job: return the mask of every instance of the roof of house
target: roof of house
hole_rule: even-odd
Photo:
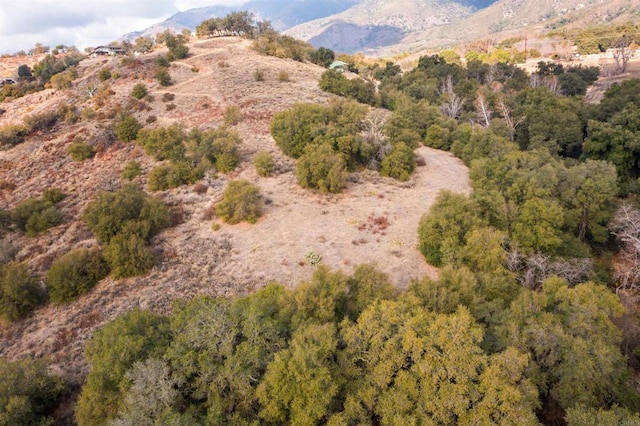
[[[348,66],[348,64],[344,62],[337,60],[330,64],[329,68],[344,67]]]

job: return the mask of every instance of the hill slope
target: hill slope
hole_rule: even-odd
[[[33,270],[43,276],[51,262],[72,248],[97,246],[97,242],[81,220],[82,209],[100,190],[112,190],[123,184],[119,176],[128,161],[137,160],[144,171],[136,183],[145,186],[150,170],[160,164],[133,143],[114,142],[89,160],[74,163],[66,152],[74,137],[95,141],[113,122],[113,115],[119,105],[132,107],[138,120],[150,128],[178,123],[187,129],[219,127],[226,107],[238,106],[244,118],[235,128],[242,137],[242,162],[236,171],[200,182],[207,192],[197,193],[191,185],[156,193],[173,211],[175,226],[159,234],[151,243],[159,261],[147,276],[118,280],[108,277],[88,294],[67,306],[48,306],[37,310],[33,316],[0,330],[0,355],[11,359],[46,356],[69,378],[80,382],[88,367],[82,355],[83,344],[97,327],[136,306],[166,313],[172,300],[199,294],[221,295],[244,294],[275,280],[291,287],[310,277],[315,268],[303,262],[306,251],[315,250],[329,267],[350,270],[358,263],[373,262],[395,282],[405,287],[413,277],[435,274],[416,249],[418,221],[442,188],[465,194],[469,192],[467,168],[451,154],[422,147],[419,151],[427,165],[416,170],[410,181],[403,183],[364,171],[353,174],[345,193],[326,197],[300,188],[296,182],[292,160],[281,153],[269,133],[272,115],[299,102],[327,103],[330,97],[316,86],[323,67],[258,55],[249,48],[249,41],[236,38],[220,38],[190,44],[191,56],[170,66],[173,86],[161,87],[153,77],[156,57],[167,52],[160,50],[124,66],[118,58],[85,60],[79,64],[79,77],[70,90],[48,90],[4,103],[0,126],[20,122],[25,115],[57,109],[60,104],[74,105],[81,111],[91,106],[97,113],[94,119],[58,123],[52,132],[33,135],[25,143],[0,153],[0,166],[6,184],[0,191],[1,205],[11,208],[24,199],[39,196],[44,188],[59,187],[68,195],[61,204],[66,222],[35,238],[13,233],[10,241],[20,248],[16,260],[28,262]],[[219,201],[228,182],[239,177],[257,183],[268,200],[264,215],[256,224],[222,225],[220,230],[212,232],[212,219],[204,219],[209,206]],[[110,81],[101,107],[85,93],[86,84],[97,80],[97,73],[104,68],[119,72],[120,78]],[[277,163],[277,175],[267,178],[257,177],[252,160],[257,151],[271,151]],[[143,81],[152,97],[138,102],[129,95],[134,85]],[[385,229],[376,228],[373,224],[380,216],[387,221]],[[255,81],[254,70],[263,70],[265,81]],[[277,77],[284,70],[291,81],[283,82]],[[170,101],[163,101],[167,92],[175,97]]]

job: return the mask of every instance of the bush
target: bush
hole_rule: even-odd
[[[46,284],[49,290],[49,295],[52,302],[56,304],[63,304],[74,300],[79,296],[86,293],[90,290],[103,278],[110,272],[107,264],[99,250],[78,249],[70,252],[55,261],[52,265],[47,274]]]
[[[25,137],[28,133],[27,128],[23,125],[19,125],[12,124],[8,125],[0,126],[0,149],[12,147],[19,144],[23,142]]]
[[[229,224],[235,224],[244,221],[251,223],[255,223],[262,214],[263,201],[258,187],[250,182],[245,180],[237,180],[229,183],[224,193],[223,199],[216,207],[216,214]]]
[[[167,92],[162,95],[162,101],[165,102],[169,102],[174,100],[175,98],[175,94],[168,92]]]
[[[403,143],[398,143],[393,149],[390,154],[385,157],[381,164],[380,175],[391,177],[403,181],[407,181],[412,173],[415,169],[416,163],[414,154],[410,147]]]
[[[0,320],[7,322],[11,322],[24,317],[31,313],[39,305],[43,302],[44,296],[36,278],[31,274],[26,265],[20,264],[10,264],[6,265],[0,265]]]
[[[256,69],[254,72],[253,76],[255,81],[258,82],[263,82],[265,79],[265,75],[264,70],[260,69]]]
[[[52,204],[56,204],[60,202],[66,198],[66,196],[61,189],[57,188],[48,188],[43,191],[42,198],[44,201]]]
[[[42,198],[38,199],[32,198],[24,200],[15,207],[12,212],[12,222],[21,230],[27,233],[28,236],[35,236],[49,229],[62,223],[64,218],[62,214],[55,205],[65,197],[59,190],[50,190],[44,192]]]
[[[278,81],[283,82],[289,82],[290,80],[289,74],[285,71],[283,70],[279,72],[278,77]]]
[[[137,230],[132,229],[131,232],[126,231],[117,235],[111,239],[105,250],[105,259],[109,262],[114,278],[123,278],[142,275],[152,268],[154,264],[154,256],[152,251],[148,246],[143,238],[139,236]]]
[[[108,69],[103,69],[99,71],[98,76],[99,80],[103,82],[112,78],[112,74],[110,70]]]
[[[126,112],[119,115],[116,122],[115,127],[115,132],[117,137],[120,141],[127,142],[134,141],[137,137],[138,131],[142,129],[142,125],[138,121],[131,113]]]
[[[54,126],[57,121],[58,117],[56,112],[43,112],[45,113],[27,115],[23,120],[23,122],[27,130],[27,133],[31,133],[37,131],[46,131],[50,129]]]
[[[134,86],[131,93],[132,96],[137,99],[141,99],[145,97],[148,93],[147,87],[143,84],[144,83],[139,82],[134,85]]]
[[[289,110],[276,113],[271,123],[271,133],[279,148],[287,155],[294,158],[298,158],[303,154],[305,146],[309,143],[313,141],[315,130],[323,126],[328,120],[329,112],[327,108],[316,104],[298,104]]]
[[[161,86],[168,86],[172,84],[171,77],[167,69],[165,68],[158,68],[155,76],[157,80]]]
[[[83,213],[83,221],[93,232],[98,241],[107,243],[126,228],[130,231],[134,225],[138,234],[143,240],[147,240],[169,224],[170,220],[169,211],[161,201],[147,195],[134,185],[128,185],[116,193],[106,192],[100,193],[88,204]]]
[[[256,155],[254,159],[254,163],[256,171],[259,176],[266,177],[271,176],[273,172],[275,167],[275,163],[271,154],[265,151],[262,151]]]
[[[190,162],[182,161],[170,165],[157,167],[150,172],[148,178],[148,188],[152,191],[156,191],[165,190],[178,187],[187,184],[192,184],[201,179],[205,175],[201,167],[194,167]]]
[[[122,178],[130,181],[139,176],[142,170],[142,169],[139,163],[135,161],[130,161],[132,162],[127,163],[124,168],[121,175]]]
[[[182,144],[183,134],[182,130],[178,126],[174,125],[169,127],[163,127],[155,129],[142,129],[138,132],[137,139],[137,143],[142,146],[147,154],[152,156],[159,161],[167,159],[175,161],[179,161],[185,158],[184,149]]]
[[[239,108],[235,105],[231,105],[225,109],[224,114],[224,125],[227,126],[236,125],[242,121],[242,114]]]
[[[345,187],[348,174],[344,160],[340,154],[335,153],[329,145],[325,144],[318,145],[310,145],[305,148],[305,152],[299,159],[296,165],[296,174],[298,182],[302,187],[316,189],[322,192],[336,193],[341,191]]]
[[[206,163],[213,164],[220,173],[228,173],[236,168],[240,160],[240,155],[238,150],[241,140],[238,133],[224,128],[220,129],[214,129],[202,132],[196,129],[192,130],[187,137],[186,144],[190,156],[190,160],[194,163],[206,165]]]
[[[93,157],[95,154],[94,148],[90,145],[81,141],[73,141],[68,147],[67,151],[73,161],[80,162]]]

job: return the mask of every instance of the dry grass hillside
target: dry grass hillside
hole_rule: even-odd
[[[97,246],[97,242],[81,220],[81,211],[97,192],[121,186],[120,175],[126,162],[137,160],[144,168],[138,183],[145,186],[147,174],[157,163],[132,143],[115,142],[84,162],[72,162],[66,147],[78,136],[88,141],[101,139],[118,106],[133,108],[138,119],[149,127],[179,123],[187,129],[219,127],[223,122],[223,111],[230,106],[238,106],[244,119],[235,127],[243,139],[241,165],[236,171],[199,182],[206,185],[206,193],[197,193],[191,185],[155,194],[171,206],[176,225],[159,234],[152,243],[159,260],[149,275],[123,280],[104,279],[88,294],[68,306],[48,306],[37,310],[33,316],[0,330],[0,355],[11,359],[46,356],[68,379],[80,381],[88,369],[82,354],[83,345],[97,327],[136,306],[166,313],[172,300],[197,294],[223,295],[244,294],[275,280],[291,287],[310,277],[315,267],[304,263],[304,254],[311,249],[320,255],[325,265],[350,272],[355,264],[374,262],[402,288],[414,277],[435,274],[416,249],[416,231],[420,216],[430,208],[439,190],[446,189],[461,193],[469,193],[468,173],[462,162],[447,153],[420,147],[418,153],[426,161],[405,184],[366,171],[353,174],[347,189],[341,195],[323,196],[298,187],[293,173],[294,162],[280,153],[269,133],[272,115],[299,102],[327,103],[330,97],[316,86],[323,68],[308,64],[262,56],[249,49],[250,42],[236,38],[221,38],[191,43],[189,57],[170,66],[173,85],[162,88],[154,78],[155,57],[165,52],[160,50],[124,65],[119,58],[83,60],[79,66],[79,76],[70,90],[49,89],[1,104],[5,112],[0,118],[0,126],[20,122],[25,115],[57,109],[61,104],[97,110],[95,118],[74,123],[59,122],[53,131],[30,137],[25,143],[0,153],[0,180],[9,183],[0,190],[0,205],[9,209],[25,198],[39,196],[45,188],[60,187],[68,196],[61,204],[66,222],[36,238],[12,234],[12,243],[21,248],[16,260],[25,261],[42,277],[53,260],[73,248]],[[256,224],[222,225],[218,231],[212,231],[212,220],[205,219],[206,211],[220,199],[227,182],[238,177],[258,183],[267,201],[265,214]],[[278,172],[274,177],[258,178],[251,160],[258,151],[270,151],[276,159]],[[84,89],[97,80],[97,73],[106,67],[121,77],[108,81],[109,91],[102,94],[100,108]],[[154,100],[138,101],[129,96],[136,82],[145,82]],[[264,72],[264,81],[255,81],[255,70]],[[279,81],[280,72],[287,72],[290,81]],[[176,95],[172,101],[162,100],[165,93]]]

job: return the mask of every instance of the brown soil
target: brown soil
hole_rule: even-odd
[[[203,181],[209,187],[204,195],[194,192],[191,186],[156,194],[170,205],[176,217],[181,216],[180,224],[161,233],[152,243],[159,260],[148,276],[122,280],[104,279],[91,293],[66,306],[45,306],[31,317],[0,329],[0,355],[13,360],[24,356],[49,357],[55,369],[79,383],[88,369],[81,350],[95,328],[136,306],[168,313],[172,300],[204,293],[217,296],[244,294],[275,280],[291,288],[311,276],[315,267],[304,262],[305,252],[314,251],[331,268],[349,271],[359,263],[376,263],[399,287],[406,287],[413,277],[435,276],[437,271],[426,264],[416,247],[418,219],[428,210],[440,190],[470,193],[467,168],[451,154],[423,147],[416,151],[426,161],[405,184],[368,171],[354,173],[344,194],[327,196],[301,189],[295,181],[293,161],[280,153],[268,131],[272,115],[299,102],[327,103],[330,96],[318,89],[317,82],[323,69],[313,65],[257,55],[244,39],[222,38],[191,44],[191,57],[173,64],[170,70],[174,85],[164,88],[153,79],[154,54],[132,67],[123,67],[118,59],[90,59],[80,63],[80,79],[71,91],[46,90],[1,105],[7,111],[0,119],[0,125],[21,121],[25,114],[49,110],[62,103],[73,104],[82,109],[94,103],[82,89],[103,66],[118,71],[122,77],[109,83],[114,93],[99,113],[129,103],[132,85],[143,80],[155,99],[135,113],[143,124],[152,114],[157,120],[152,126],[180,123],[186,128],[208,128],[222,125],[224,109],[232,104],[240,107],[244,120],[235,127],[243,138],[241,166],[231,174]],[[12,235],[12,241],[21,248],[17,260],[28,262],[35,272],[43,274],[53,260],[72,248],[98,244],[80,220],[81,211],[96,192],[119,185],[119,176],[124,165],[133,158],[141,163],[145,172],[138,182],[145,185],[144,175],[157,163],[132,144],[116,143],[89,161],[73,163],[65,150],[75,136],[91,140],[112,122],[105,117],[92,121],[57,125],[54,133],[33,136],[24,144],[0,153],[0,180],[15,184],[15,190],[0,190],[0,204],[8,209],[27,197],[37,196],[47,187],[61,187],[69,196],[61,203],[68,222],[37,238]],[[204,219],[205,211],[220,199],[227,182],[240,177],[258,183],[267,201],[265,214],[256,224],[222,225],[218,231],[212,231],[212,221]],[[275,177],[258,178],[251,161],[256,152],[264,150],[273,153],[279,169]],[[258,68],[266,74],[263,82],[254,81],[254,73]],[[285,70],[291,81],[282,83],[276,76]],[[174,93],[174,101],[162,102],[163,93]],[[167,112],[167,104],[174,103],[176,108]]]

